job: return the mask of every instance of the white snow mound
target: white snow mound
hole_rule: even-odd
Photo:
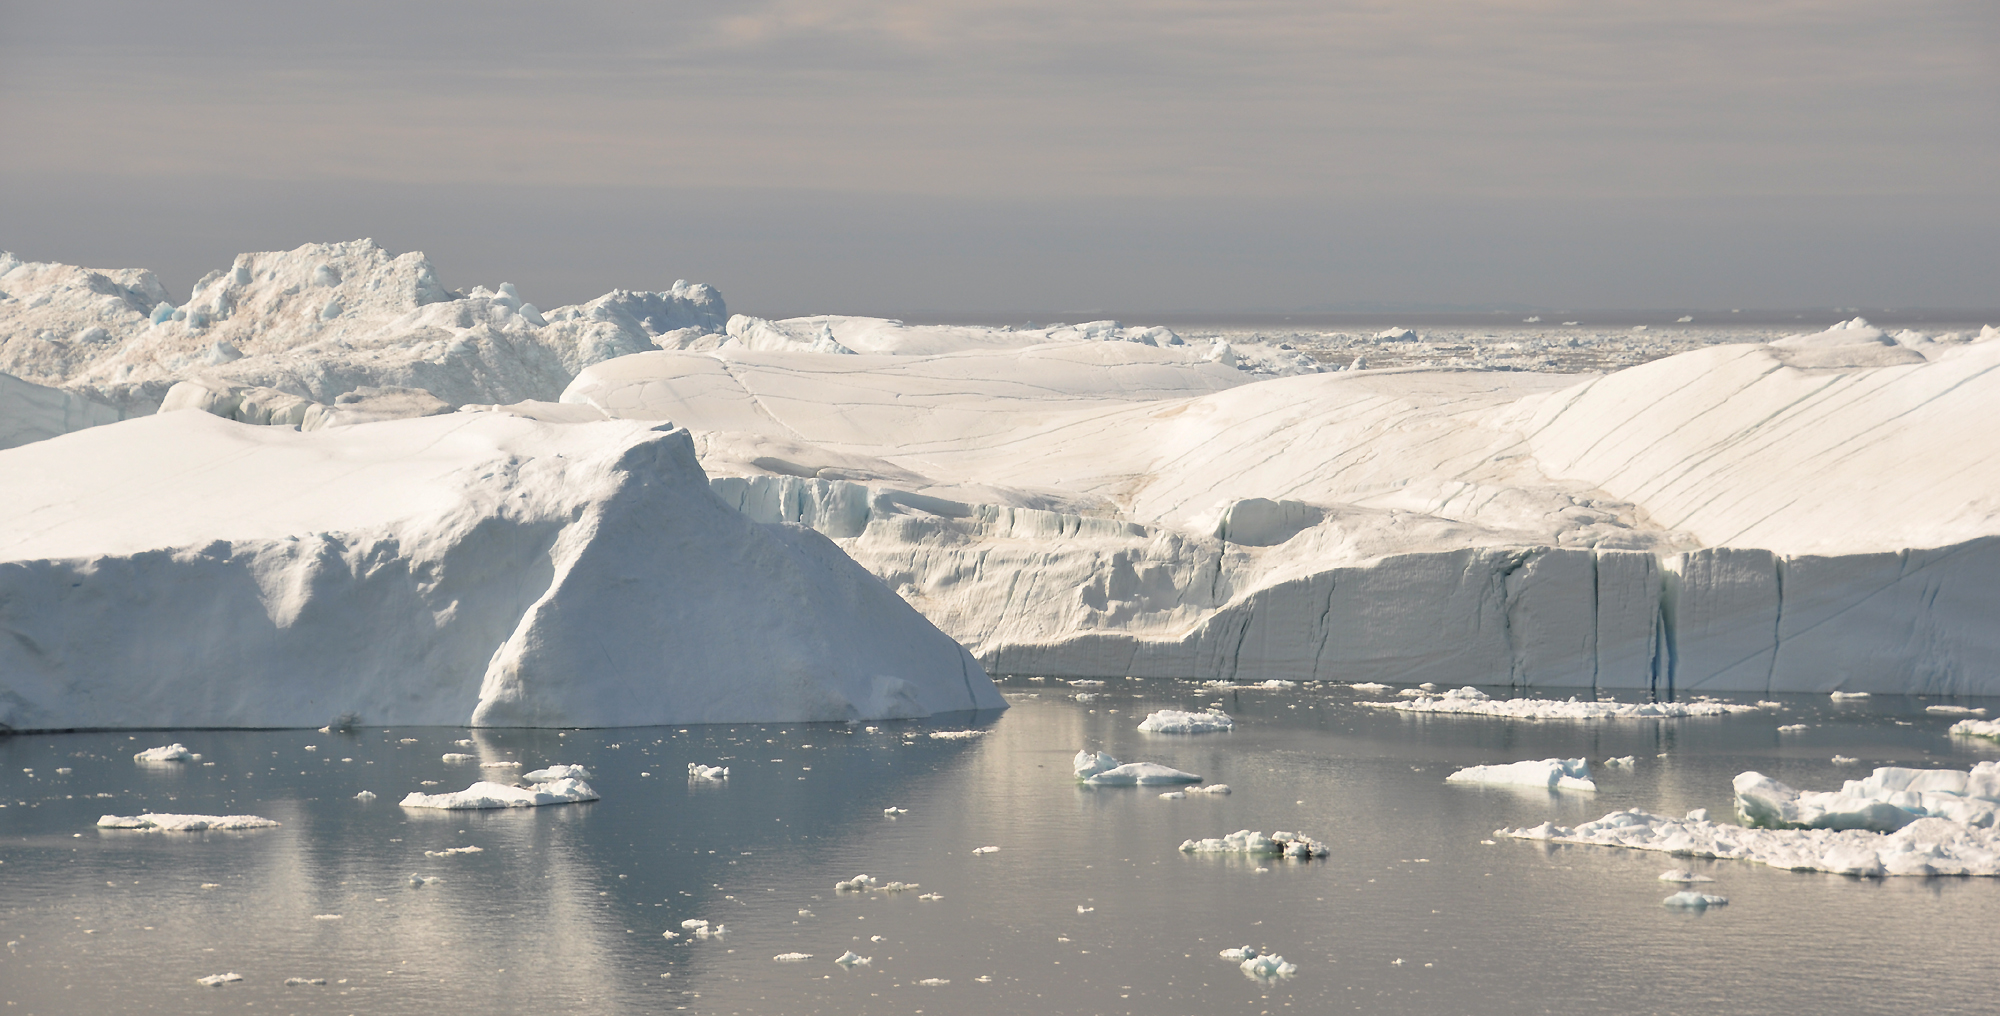
[[[1449,783],[1535,787],[1551,790],[1594,791],[1598,788],[1590,776],[1588,762],[1584,758],[1552,759],[1525,761],[1510,764],[1475,766],[1453,772],[1445,780]]]

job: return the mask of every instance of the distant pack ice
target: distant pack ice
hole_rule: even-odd
[[[461,413],[309,432],[251,426],[199,412],[172,412],[90,429],[0,452],[0,692],[0,722],[17,729],[217,726],[316,727],[341,714],[392,725],[599,726],[702,722],[880,719],[1004,706],[976,661],[819,534],[805,528],[756,524],[712,495],[686,432],[636,423],[548,424],[498,412]]]

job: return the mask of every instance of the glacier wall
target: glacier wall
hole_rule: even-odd
[[[503,726],[610,726],[702,722],[770,722],[908,717],[1005,706],[977,662],[816,531],[755,523],[712,496],[686,431],[619,422],[558,426],[488,411],[299,432],[179,411],[98,427],[0,453],[0,723],[15,730],[177,726],[316,727],[345,712],[371,723]]]

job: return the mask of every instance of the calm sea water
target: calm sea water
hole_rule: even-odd
[[[1358,707],[1344,686],[1220,693],[1169,682],[1112,682],[1088,702],[1059,682],[1006,681],[1013,709],[967,722],[512,731],[365,728],[349,735],[296,731],[180,731],[12,736],[0,745],[0,996],[8,1013],[629,1013],[1612,1013],[1991,1012],[1991,931],[2000,917],[2000,880],[1863,880],[1605,849],[1487,840],[1498,827],[1587,820],[1621,808],[1728,810],[1730,777],[1753,767],[1803,787],[1829,788],[1877,763],[1963,767],[2000,751],[1950,739],[1922,700],[1793,698],[1783,712],[1670,722],[1542,723],[1397,714]],[[470,752],[481,760],[588,764],[599,803],[480,813],[403,810],[405,792],[461,789],[480,775],[475,764],[441,762],[444,752]],[[1639,756],[1635,769],[1597,769],[1600,791],[1587,795],[1448,787],[1442,779],[1460,765],[1570,756]],[[1165,801],[1151,788],[1081,789],[1069,775],[1070,756],[1084,746],[1200,773],[1235,793]],[[1180,854],[1179,842],[1245,828],[1303,830],[1333,845],[1331,858],[1308,863]],[[98,816],[152,811],[266,815],[282,827],[243,833],[171,834],[98,831]],[[1133,729],[1149,709],[1213,702],[1240,719],[1234,734],[1166,737]],[[1731,905],[1702,914],[1665,909],[1660,871],[1682,865],[1712,876]],[[1252,981],[1216,952],[1245,943],[1278,952],[1301,968],[1286,981]],[[135,766],[133,751],[179,740],[204,757],[191,765]],[[834,882],[862,873],[921,886],[905,893],[836,893]],[[727,924],[720,938],[662,937],[689,918]],[[690,782],[687,762],[730,766],[727,783]],[[960,741],[926,736],[971,725],[985,734]],[[850,949],[873,963],[847,970],[831,962]],[[243,981],[205,988],[195,978],[227,971]],[[1861,758],[1860,770],[1830,763],[1835,753]]]

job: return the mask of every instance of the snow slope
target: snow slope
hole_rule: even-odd
[[[115,422],[125,416],[118,409],[89,399],[75,393],[32,383],[6,374],[0,374],[0,449],[15,447],[92,426]]]
[[[462,293],[446,289],[421,252],[391,256],[369,239],[239,255],[230,267],[206,274],[178,307],[150,271],[105,271],[24,261],[0,253],[0,370],[43,384],[72,388],[133,412],[151,412],[176,381],[205,378],[212,384],[270,388],[325,405],[359,387],[421,388],[452,405],[555,398],[582,366],[627,353],[720,340],[728,314],[721,296],[707,286],[682,282],[656,293],[615,290],[588,303],[544,312],[523,300],[511,285]]]
[[[317,726],[345,712],[371,723],[562,726],[893,718],[1003,705],[995,689],[968,655],[816,532],[755,523],[711,495],[687,433],[630,422],[554,425],[502,413],[470,412],[305,432],[247,425],[193,411],[114,423],[0,453],[0,651],[0,722],[16,729],[146,726]]]
[[[1022,332],[954,342],[953,333],[826,318],[819,335],[848,353],[793,346],[643,354],[586,367],[563,396],[576,409],[690,426],[719,493],[753,517],[819,527],[997,671],[1075,676],[1141,675],[1423,681],[1654,690],[2000,692],[2000,681],[1983,662],[2000,650],[2000,634],[1984,622],[2000,605],[2000,467],[1979,408],[2000,397],[2000,342],[1897,344],[1863,323],[1778,342],[1705,348],[1602,377],[1463,370],[1342,371],[1270,378],[1197,355],[1199,347],[1104,341],[1022,342]],[[859,353],[869,342],[918,354]]]

